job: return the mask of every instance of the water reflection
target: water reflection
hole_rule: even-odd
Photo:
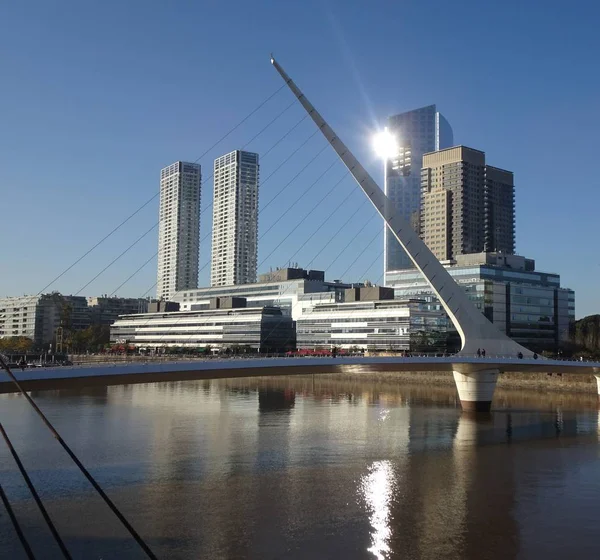
[[[158,556],[170,558],[326,558],[490,558],[539,557],[553,517],[560,517],[567,531],[580,532],[569,553],[587,552],[597,533],[589,523],[600,496],[600,483],[597,479],[599,416],[595,397],[499,391],[496,408],[487,416],[462,414],[453,388],[403,385],[386,381],[368,382],[314,376],[303,378],[200,381],[112,387],[102,391],[40,392],[35,399],[140,530],[156,545]],[[105,518],[85,488],[21,398],[0,396],[0,418],[32,471],[80,557],[90,557],[84,543],[93,543],[95,556],[124,557],[122,541],[115,539],[115,525]],[[53,546],[35,515],[6,451],[0,448],[0,477],[40,549]],[[13,558],[19,546],[4,518],[0,518],[0,557]]]
[[[291,412],[295,404],[295,391],[291,389],[281,389],[267,388],[265,389],[259,389],[258,394],[259,412],[263,413],[270,412],[279,412],[284,411]]]
[[[395,482],[392,463],[388,461],[377,461],[370,466],[368,473],[361,478],[360,490],[364,497],[370,514],[371,534],[371,546],[367,549],[379,560],[383,560],[391,550],[389,544],[391,529],[390,525],[391,515],[390,505],[393,497]]]

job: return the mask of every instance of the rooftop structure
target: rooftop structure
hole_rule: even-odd
[[[345,289],[351,287],[350,284],[325,281],[323,271],[309,271],[299,268],[289,268],[260,275],[261,282],[249,284],[226,286],[218,286],[178,292],[173,296],[172,301],[179,303],[181,311],[209,309],[211,298],[220,297],[241,297],[247,299],[247,305],[251,307],[262,306],[272,306],[281,308],[282,312],[296,320],[303,312],[307,308],[318,302],[330,302],[343,301]]]

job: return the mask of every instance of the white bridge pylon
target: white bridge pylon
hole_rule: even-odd
[[[461,350],[457,355],[474,355],[478,349],[485,349],[487,355],[532,357],[533,353],[504,334],[481,313],[408,223],[395,213],[392,202],[327,123],[275,59],[271,55],[271,62],[335,151],[382,218],[433,290],[456,328],[461,338]],[[471,365],[467,368],[457,363],[453,370],[454,377],[462,407],[466,410],[485,411],[490,409],[499,369],[488,369]]]
[[[411,259],[415,266],[422,274],[437,296],[459,333],[462,343],[461,350],[457,355],[474,355],[478,349],[485,349],[488,355],[503,355],[515,357],[520,353],[525,357],[531,357],[533,352],[518,344],[503,333],[482,314],[468,297],[463,289],[458,285],[409,224],[394,212],[394,206],[392,202],[327,123],[275,59],[271,56],[271,62],[348,169]]]

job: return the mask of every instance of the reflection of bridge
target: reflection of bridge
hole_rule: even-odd
[[[52,368],[37,368],[13,372],[26,390],[60,389],[78,386],[111,385],[199,379],[317,374],[342,372],[422,371],[441,372],[448,371],[459,372],[468,379],[487,371],[579,374],[596,375],[600,391],[600,363],[556,360],[538,360],[531,358],[492,357],[480,358],[456,355],[447,357],[365,357],[355,356],[331,358],[323,357],[259,358],[213,359],[178,362],[150,362],[94,365]],[[488,386],[478,381],[459,388],[459,395],[464,408],[476,410],[490,407],[496,377],[490,392]],[[0,392],[12,392],[17,388],[9,381],[0,381]]]

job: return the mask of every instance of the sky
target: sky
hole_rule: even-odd
[[[538,270],[560,273],[563,286],[575,289],[577,317],[600,312],[598,232],[600,174],[593,172],[600,118],[600,36],[596,30],[600,7],[595,1],[432,1],[326,0],[241,2],[128,0],[78,1],[21,0],[0,5],[0,201],[2,205],[0,297],[57,290],[65,294],[138,296],[155,294],[158,204],[159,170],[177,160],[199,161],[203,171],[200,264],[200,285],[209,283],[213,159],[241,147],[261,154],[259,273],[291,262],[326,271],[328,279],[383,281],[383,224],[331,150],[309,121],[268,60],[271,52],[377,180],[382,182],[382,165],[372,151],[371,138],[390,115],[435,103],[453,126],[455,142],[485,151],[488,164],[515,172],[517,253],[535,259]],[[50,283],[148,200],[148,204],[54,283]],[[215,147],[208,149],[277,91],[271,98]]]

